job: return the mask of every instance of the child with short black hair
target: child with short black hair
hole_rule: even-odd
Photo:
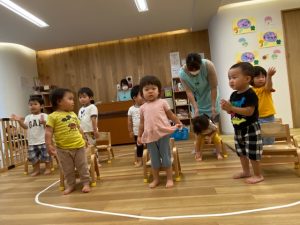
[[[76,183],[75,168],[77,169],[81,181],[83,185],[82,192],[86,193],[90,192],[90,185],[89,187],[90,180],[87,159],[85,148],[86,144],[84,139],[84,135],[80,127],[80,122],[77,116],[73,111],[74,105],[74,95],[69,89],[57,88],[52,91],[50,95],[51,103],[56,110],[48,116],[46,127],[46,144],[50,154],[57,154],[61,168],[66,179],[67,187],[64,193],[66,195],[74,191]],[[52,139],[54,135],[55,146]]]
[[[27,115],[25,119],[12,113],[11,118],[19,123],[22,128],[27,129],[28,135],[28,160],[32,163],[33,167],[33,171],[30,176],[37,176],[40,172],[40,163],[44,161],[46,165],[46,169],[44,173],[46,175],[51,173],[51,158],[47,151],[45,141],[45,127],[48,115],[42,112],[43,106],[44,106],[44,102],[41,96],[36,96],[34,95],[30,97],[28,104],[31,114]]]
[[[135,85],[131,90],[131,97],[134,101],[134,105],[129,108],[128,113],[128,129],[130,137],[135,139],[136,145],[136,158],[135,167],[141,167],[142,165],[142,160],[143,152],[144,148],[143,145],[138,145],[137,142],[138,133],[140,121],[140,107],[143,103],[143,99],[140,94],[139,85]]]
[[[78,94],[79,101],[82,106],[79,110],[78,115],[78,117],[80,121],[80,126],[84,133],[87,140],[88,140],[88,144],[93,145],[97,144],[96,143],[96,139],[99,138],[97,119],[98,117],[98,111],[97,107],[93,104],[94,102],[93,97],[94,99],[94,94],[92,90],[87,87],[83,87],[79,89]]]
[[[161,82],[156,76],[144,76],[140,82],[140,94],[145,99],[145,103],[140,108],[140,123],[138,137],[137,141],[139,145],[146,143],[150,154],[153,180],[149,185],[150,188],[154,188],[160,184],[159,175],[159,171],[161,167],[165,168],[167,176],[166,188],[170,188],[174,186],[172,175],[172,168],[171,155],[169,143],[170,136],[177,128],[182,129],[182,124],[180,121],[171,110],[166,100],[160,98],[161,90]],[[177,125],[171,126],[169,120],[171,120]]]
[[[193,130],[195,134],[196,138],[195,149],[195,157],[196,161],[202,161],[202,153],[201,149],[203,148],[205,142],[212,143],[215,145],[217,158],[218,160],[223,159],[222,154],[221,156],[222,145],[222,141],[218,133],[218,128],[206,114],[202,114],[204,115],[197,116],[192,120]]]
[[[262,141],[260,124],[258,122],[258,98],[253,90],[249,86],[254,74],[253,66],[249,63],[245,62],[240,62],[231,67],[228,73],[230,87],[235,90],[231,95],[229,101],[222,99],[221,104],[222,109],[231,115],[231,119],[235,133],[234,137],[236,150],[237,154],[240,158],[242,168],[242,172],[238,173],[233,176],[234,179],[247,178],[245,183],[254,184],[262,181],[265,179],[261,173],[260,164],[263,149],[262,145]],[[251,175],[249,161],[250,161],[253,169],[254,175]]]
[[[272,78],[275,73],[276,73],[276,69],[273,67],[269,67],[268,72],[262,67],[258,66],[254,66],[254,77],[251,83],[252,86],[254,91],[258,97],[259,101],[258,107],[259,115],[259,123],[263,123],[274,122],[275,120],[275,109],[272,97],[272,92],[274,91],[273,86]],[[276,138],[270,137],[266,138],[263,138],[263,144],[265,145],[269,145],[274,143],[275,139]]]

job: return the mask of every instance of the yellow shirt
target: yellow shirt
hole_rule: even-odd
[[[63,149],[72,149],[81,148],[85,146],[85,142],[79,129],[79,126],[80,122],[77,116],[74,112],[59,112],[55,111],[48,116],[47,123],[46,125],[52,127],[53,129],[54,136],[57,147]]]
[[[271,92],[266,90],[265,87],[255,88],[254,86],[253,89],[257,96],[259,100],[258,109],[259,113],[259,117],[266,117],[274,115],[276,113],[275,110],[272,98]]]

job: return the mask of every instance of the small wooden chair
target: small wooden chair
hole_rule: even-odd
[[[212,149],[215,149],[215,145],[212,143],[204,143],[202,147],[201,145],[201,148],[202,152],[207,151],[212,151]],[[224,158],[227,158],[228,156],[226,147],[223,143],[223,141],[221,141],[222,151],[221,153]]]
[[[27,153],[26,156],[26,158],[24,160],[24,175],[28,175],[28,168],[30,163],[27,157]],[[53,172],[55,170],[54,165],[54,160],[56,161],[57,165],[59,165],[58,160],[56,156],[51,156],[52,160],[51,161],[51,172]]]
[[[111,136],[110,132],[99,132],[99,137],[100,138],[96,139],[96,143],[95,147],[96,147],[98,153],[104,151],[106,151],[108,156],[107,161],[109,163],[111,163],[111,159],[114,158],[114,154],[113,149],[111,145]]]
[[[296,140],[290,135],[290,131],[289,126],[288,124],[283,124],[276,122],[272,122],[274,123],[265,123],[261,124],[261,132],[263,137],[275,137],[275,143],[271,145],[264,145],[263,148],[263,156],[294,156],[295,158],[294,167],[295,169],[299,169],[300,161],[300,152],[298,144]]]
[[[181,168],[178,151],[176,147],[175,148],[175,143],[174,138],[171,138],[170,141],[170,147],[172,164],[172,168],[175,174],[175,181],[180,181],[181,179]],[[143,154],[143,165],[144,179],[144,183],[148,183],[149,182],[149,178],[152,171],[151,169],[151,165],[150,163],[146,163],[150,160],[150,156],[149,153],[147,149],[144,149]],[[166,169],[162,168],[159,170],[163,171]]]
[[[100,173],[96,155],[95,152],[95,147],[93,146],[88,146],[86,149],[86,151],[87,159],[89,164],[89,168],[91,180],[90,186],[95,187],[97,183],[96,184],[96,180],[100,180]],[[60,169],[60,187],[59,187],[61,191],[65,191],[64,176],[62,169]]]

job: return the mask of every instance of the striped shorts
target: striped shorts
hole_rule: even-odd
[[[254,123],[244,128],[240,129],[235,129],[235,133],[234,138],[236,151],[238,156],[245,156],[251,160],[259,161],[261,159],[263,148],[261,132],[260,124],[257,122]]]

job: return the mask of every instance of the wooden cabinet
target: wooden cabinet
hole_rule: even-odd
[[[174,112],[176,115],[185,126],[190,130],[191,122],[191,108],[190,103],[187,96],[186,92],[181,82],[179,77],[173,77],[172,80],[173,97],[174,107]]]
[[[54,88],[55,90],[56,86],[44,85],[46,86],[41,86],[35,87],[35,91],[39,92],[30,96],[40,96],[44,101],[44,108],[43,112],[47,114],[49,114],[53,112],[54,110],[51,103],[50,98],[50,93]]]
[[[102,103],[97,105],[99,115],[98,120],[98,127],[99,131],[111,132],[111,137],[112,145],[125,144],[129,144],[134,143],[134,139],[129,137],[128,127],[127,123],[128,119],[128,109],[133,105],[133,101],[125,101],[121,102],[116,102]]]

